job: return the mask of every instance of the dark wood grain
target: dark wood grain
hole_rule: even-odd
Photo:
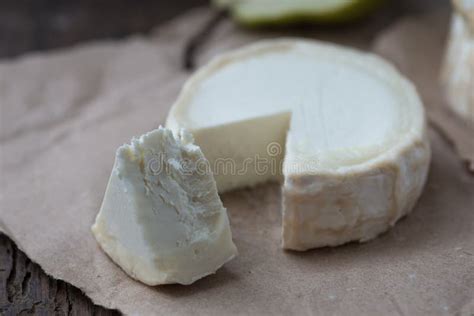
[[[106,316],[119,315],[119,312],[105,309],[95,305],[78,289],[62,281],[53,279],[45,274],[39,266],[31,261],[23,252],[19,250],[7,236],[0,233],[0,315],[94,315],[101,315]]]
[[[40,0],[1,0],[0,5],[0,58],[14,57],[32,51],[44,50],[72,45],[87,40],[106,38],[119,38],[132,33],[146,32],[160,23],[194,6],[206,3],[206,0],[141,1],[129,0],[84,0],[78,1]],[[41,268],[26,257],[7,236],[0,234],[0,315],[115,315],[120,313],[94,305],[79,289],[62,281],[55,280],[44,273]],[[371,29],[373,33],[387,26],[401,16],[430,10],[439,5],[446,5],[447,0],[393,0],[368,22],[365,22],[358,27]]]

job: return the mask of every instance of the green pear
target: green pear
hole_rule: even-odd
[[[227,9],[235,20],[239,23],[248,26],[284,25],[298,23],[306,23],[333,24],[349,22],[362,17],[371,12],[381,4],[384,0],[215,0],[214,4],[218,7]]]

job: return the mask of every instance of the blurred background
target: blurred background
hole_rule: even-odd
[[[12,57],[31,51],[44,50],[69,46],[80,42],[98,39],[111,38],[117,39],[135,33],[146,33],[160,24],[187,10],[201,6],[211,6],[208,0],[175,0],[171,1],[135,0],[78,0],[74,1],[56,0],[0,0],[0,58]],[[379,30],[390,24],[403,15],[420,13],[441,6],[446,6],[450,2],[446,0],[376,0],[384,3],[375,12],[349,25],[350,27],[369,28],[373,31]],[[322,25],[313,26],[305,25],[304,28],[318,28]]]

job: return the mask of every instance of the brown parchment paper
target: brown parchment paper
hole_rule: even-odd
[[[79,287],[98,304],[130,314],[224,315],[229,314],[362,315],[437,315],[474,312],[474,178],[468,175],[449,144],[432,131],[433,162],[427,186],[414,212],[400,222],[390,231],[371,242],[316,250],[303,253],[285,252],[280,249],[280,192],[278,184],[267,184],[222,195],[223,201],[229,212],[234,239],[240,254],[216,273],[189,286],[176,285],[149,287],[132,280],[101,251],[90,232],[90,227],[99,208],[114,159],[115,149],[133,136],[150,130],[162,123],[187,74],[179,70],[181,50],[184,41],[207,16],[207,12],[199,9],[161,28],[150,38],[136,37],[117,42],[98,42],[66,50],[28,56],[0,63],[0,104],[1,108],[0,163],[1,199],[0,226],[30,258],[41,265],[48,274]],[[235,31],[230,23],[224,23],[217,31],[200,61],[216,53],[255,39],[256,35],[241,32],[230,38]],[[368,47],[349,33],[350,42],[336,38],[338,42]]]

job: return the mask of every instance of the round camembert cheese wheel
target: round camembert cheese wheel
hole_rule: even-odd
[[[449,106],[461,117],[467,120],[470,124],[474,124],[474,0],[454,0],[455,12],[453,15],[451,23],[451,29],[448,41],[448,46],[445,58],[442,74],[442,82],[444,86]]]
[[[430,149],[427,137],[424,110],[414,86],[404,78],[390,65],[377,56],[314,41],[284,39],[265,41],[217,57],[188,80],[168,116],[167,126],[175,131],[184,127],[192,133],[209,161],[220,192],[273,180],[283,180],[282,194],[283,248],[302,250],[318,247],[339,245],[351,241],[366,241],[383,232],[412,209],[424,186],[430,159]]]

